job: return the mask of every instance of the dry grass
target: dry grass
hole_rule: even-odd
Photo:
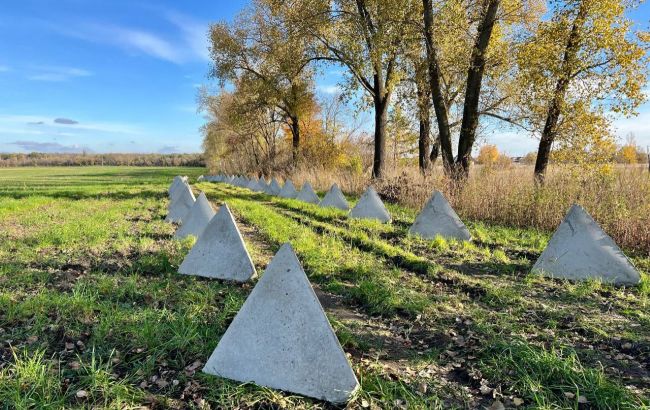
[[[467,184],[460,190],[454,188],[444,176],[441,168],[437,167],[425,178],[414,168],[392,170],[382,181],[377,183],[377,189],[384,198],[414,208],[421,207],[434,190],[442,190],[462,218],[484,221],[511,226],[530,227],[551,231],[557,227],[571,204],[578,203],[585,207],[588,211],[618,243],[626,248],[650,253],[650,175],[644,167],[618,166],[609,177],[585,176],[557,166],[553,168],[547,177],[547,185],[542,189],[536,189],[532,177],[532,166],[519,165],[504,169],[488,169],[475,165]],[[325,190],[336,181],[346,193],[358,195],[366,188],[368,175],[353,175],[312,169],[298,171],[291,176],[298,185],[308,180],[319,190]]]

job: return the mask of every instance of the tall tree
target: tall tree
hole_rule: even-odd
[[[520,41],[521,33],[528,26],[539,19],[544,12],[543,2],[539,0],[510,0],[503,3],[499,0],[422,0],[420,15],[423,37],[426,47],[428,78],[431,89],[431,97],[436,117],[438,135],[431,157],[441,156],[446,173],[459,180],[467,177],[471,161],[471,153],[476,141],[480,117],[489,117],[493,122],[504,122],[511,125],[521,126],[521,119],[511,114],[511,108],[518,91],[513,80],[514,51]],[[458,137],[458,149],[456,158],[453,149],[454,136]]]
[[[203,89],[199,99],[202,110],[206,114],[208,121],[203,127],[204,140],[203,145],[207,163],[211,169],[231,170],[238,173],[261,172],[267,175],[275,171],[282,125],[281,114],[277,108],[269,107],[259,103],[257,95],[246,88],[245,84],[235,81],[234,90],[230,92],[223,90],[218,95],[212,95]]]
[[[386,148],[386,129],[389,106],[394,89],[400,78],[400,58],[402,54],[407,26],[404,22],[413,9],[414,0],[313,0],[308,2],[310,19],[303,15],[300,22],[307,34],[317,41],[319,59],[339,63],[348,69],[348,88],[352,93],[359,88],[363,89],[369,98],[374,109],[374,155],[372,176],[380,179],[384,173]]]
[[[260,102],[278,109],[292,134],[292,153],[294,164],[298,161],[301,136],[301,115],[305,112],[311,112],[314,102],[313,72],[308,65],[312,60],[309,54],[308,40],[292,27],[287,16],[289,5],[273,0],[254,0],[252,6],[243,11],[232,23],[220,23],[212,25],[210,30],[211,54],[214,65],[212,75],[222,81],[234,81],[247,82],[247,89],[254,89]]]
[[[468,69],[467,80],[462,121],[459,139],[459,146],[458,150],[457,163],[461,167],[457,167],[457,171],[466,177],[469,173],[469,169],[472,149],[476,138],[476,129],[478,125],[479,117],[479,98],[481,94],[481,89],[486,66],[487,58],[486,54],[497,18],[497,12],[500,4],[500,0],[484,0],[481,19],[477,29],[476,36],[469,68]]]
[[[536,182],[543,183],[553,145],[571,138],[577,133],[593,136],[598,141],[607,133],[612,117],[609,113],[632,115],[645,98],[643,91],[647,78],[646,33],[634,32],[632,23],[625,15],[637,2],[625,0],[568,0],[552,2],[552,17],[540,24],[538,28],[522,46],[518,53],[520,80],[525,86],[526,99],[521,101],[519,105],[526,110],[531,126],[541,134],[535,169]],[[595,125],[602,131],[594,130]]]
[[[455,162],[452,151],[451,130],[449,119],[449,109],[443,87],[443,75],[434,34],[434,7],[433,0],[422,0],[424,28],[424,34],[426,45],[430,86],[431,86],[432,100],[436,115],[443,161],[446,170],[454,176],[468,176],[472,149],[475,142],[479,116],[479,100],[487,59],[486,55],[494,27],[497,21],[497,13],[501,0],[480,0],[480,15],[467,71],[465,92],[457,158]]]

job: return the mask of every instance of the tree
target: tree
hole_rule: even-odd
[[[256,94],[259,104],[277,109],[292,133],[292,154],[294,165],[298,160],[301,136],[301,115],[314,109],[313,72],[309,66],[312,59],[309,53],[309,41],[290,25],[291,17],[290,5],[273,0],[254,0],[253,5],[240,14],[231,24],[221,23],[212,25],[210,30],[211,54],[214,66],[211,74],[222,82],[229,81],[237,81]]]
[[[281,115],[277,108],[260,105],[255,94],[250,94],[248,90],[239,83],[235,83],[235,89],[232,93],[222,90],[218,95],[212,95],[204,90],[200,95],[199,102],[208,119],[208,123],[203,126],[204,137],[203,146],[208,167],[212,169],[230,170],[234,172],[260,172],[266,175],[271,174],[276,168],[280,142],[283,136]]]
[[[464,177],[468,175],[473,145],[475,141],[479,117],[479,100],[487,59],[487,52],[493,30],[497,21],[497,13],[501,0],[485,0],[480,2],[480,15],[467,71],[465,92],[457,158],[455,163],[453,157],[448,107],[444,95],[443,85],[444,79],[434,35],[434,13],[433,0],[422,0],[423,8],[424,34],[426,45],[432,101],[435,109],[440,139],[440,145],[445,169],[451,174],[457,177]]]
[[[635,164],[639,162],[644,162],[643,158],[645,154],[637,145],[635,135],[631,132],[626,138],[626,142],[620,149],[619,154],[620,162],[627,164]]]
[[[310,0],[299,22],[307,34],[317,42],[319,59],[340,64],[347,68],[348,75],[346,88],[352,93],[360,87],[371,100],[374,111],[374,155],[372,177],[381,178],[384,173],[386,146],[386,129],[390,102],[393,91],[400,78],[400,62],[408,26],[404,24],[413,9],[414,0],[315,0]]]
[[[433,105],[436,116],[440,153],[446,173],[458,181],[468,177],[472,151],[477,137],[480,118],[485,116],[510,125],[522,126],[519,118],[511,114],[511,107],[519,91],[512,80],[513,74],[514,50],[520,40],[520,32],[543,14],[543,3],[539,0],[512,0],[503,3],[499,0],[447,0],[443,1],[422,0],[421,19],[423,23],[422,35],[425,40],[429,80]],[[452,135],[458,135],[458,150],[455,158],[453,147]]]
[[[646,57],[642,33],[633,33],[632,23],[625,15],[634,3],[626,0],[567,0],[552,2],[552,17],[540,24],[527,41],[523,42],[517,53],[519,81],[524,91],[519,105],[525,109],[531,128],[540,133],[540,140],[535,167],[536,182],[543,183],[552,147],[556,142],[572,138],[577,133],[595,137],[594,145],[583,141],[578,146],[599,145],[602,141],[602,135],[606,133],[612,118],[607,113],[631,115],[644,100],[642,89],[646,81]],[[602,126],[602,132],[592,129],[596,125]]]
[[[477,158],[477,162],[482,165],[490,166],[495,164],[499,158],[500,154],[496,146],[487,144],[489,145],[483,145],[480,150]]]

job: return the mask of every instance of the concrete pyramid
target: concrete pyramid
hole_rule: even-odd
[[[205,229],[215,213],[206,197],[205,193],[201,192],[185,218],[182,224],[177,230],[174,237],[180,239],[187,237],[189,234],[199,238]]]
[[[177,176],[175,177],[174,177],[173,181],[168,190],[169,196],[172,197],[179,187],[181,187],[184,183],[184,182],[181,176]]]
[[[296,199],[306,202],[314,204],[318,204],[320,201],[320,199],[315,192],[309,182],[305,182],[300,192],[297,194]]]
[[[192,207],[195,201],[195,198],[191,189],[185,182],[181,187],[178,188],[178,194],[170,203],[165,221],[172,222],[183,223],[184,218]]]
[[[436,191],[418,215],[409,230],[409,234],[421,236],[426,239],[433,239],[438,235],[446,239],[454,239],[468,241],[472,238],[469,231],[457,215],[449,203],[441,192]]]
[[[346,403],[359,386],[353,371],[303,270],[290,244],[286,243],[280,249],[266,268],[265,272],[248,297],[221,339],[203,369],[207,373],[243,382],[253,382],[259,385],[291,392],[335,403]]]
[[[293,199],[296,198],[296,197],[298,193],[295,188],[291,180],[287,180],[284,185],[282,189],[280,190],[279,195],[280,197]]]
[[[574,204],[551,238],[545,249],[540,256],[531,270],[546,276],[574,280],[583,280],[592,278],[599,279],[606,283],[621,284],[638,284],[641,276],[632,263],[624,254],[616,244],[581,206]]]
[[[362,195],[357,203],[350,213],[350,217],[362,219],[376,219],[384,223],[390,221],[391,217],[377,193],[373,187],[369,187]]]
[[[254,191],[258,191],[259,189],[259,180],[258,182],[257,178],[252,178],[248,183],[246,187],[251,190]]]
[[[180,197],[182,193],[186,191],[188,189],[191,191],[190,185],[186,182],[180,182],[177,187],[175,187],[170,196],[170,204]]]
[[[256,180],[254,191],[262,193],[266,191],[265,190],[266,185],[262,178],[260,178],[257,182]]]
[[[264,192],[266,193],[268,188],[269,182],[268,184],[264,177],[260,177],[259,181],[258,183],[261,190],[260,192]]]
[[[225,203],[212,219],[185,258],[179,268],[180,274],[194,275],[241,282],[247,281],[256,275],[256,271],[234,219],[227,205]]]
[[[237,186],[241,187],[245,187],[248,183],[248,181],[246,177],[242,176],[241,175],[238,179],[238,181]]]
[[[332,207],[347,211],[349,209],[349,205],[346,199],[337,184],[333,184],[322,200],[319,205],[321,207]]]
[[[280,193],[281,189],[280,185],[279,184],[275,178],[273,178],[271,182],[267,185],[265,192],[270,195],[276,195],[276,196]]]

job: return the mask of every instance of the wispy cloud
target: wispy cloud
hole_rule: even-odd
[[[93,152],[89,148],[77,145],[63,145],[56,142],[43,142],[28,140],[13,141],[9,144],[17,146],[25,151],[49,153],[70,153]]]
[[[53,122],[57,124],[72,125],[79,124],[79,122],[78,121],[67,118],[55,118]]]
[[[158,150],[157,153],[162,154],[169,154],[180,153],[179,148],[178,146],[164,146]]]
[[[327,94],[340,94],[342,90],[341,89],[338,85],[319,85],[316,87],[318,91]]]
[[[46,81],[59,82],[69,80],[73,78],[93,76],[93,73],[87,70],[81,68],[73,67],[49,66],[35,66],[30,68],[34,73],[27,76],[28,80],[39,81]]]
[[[86,22],[71,24],[64,27],[49,25],[51,29],[65,36],[76,38],[89,42],[114,46],[133,54],[141,54],[178,64],[199,60],[209,60],[207,37],[208,24],[199,22],[180,13],[164,11],[158,11],[172,28],[163,34],[136,27],[98,22]]]
[[[50,134],[83,136],[89,134],[97,135],[101,134],[141,135],[146,132],[137,125],[118,122],[106,122],[80,121],[69,118],[37,115],[0,115],[0,133],[6,134],[15,133],[33,133],[37,131],[41,133],[49,132]]]
[[[208,47],[208,24],[200,22],[190,17],[180,13],[172,11],[168,11],[166,14],[167,19],[179,29],[186,43],[190,48],[195,56],[205,61],[209,61],[210,57]]]
[[[96,30],[105,32],[111,40],[110,41],[130,51],[138,51],[150,56],[176,63],[182,63],[184,59],[182,50],[160,36],[155,34],[140,30],[113,26],[106,26],[104,27],[97,27]]]
[[[9,66],[5,65],[0,65],[0,72],[7,72],[11,71],[11,68]]]

